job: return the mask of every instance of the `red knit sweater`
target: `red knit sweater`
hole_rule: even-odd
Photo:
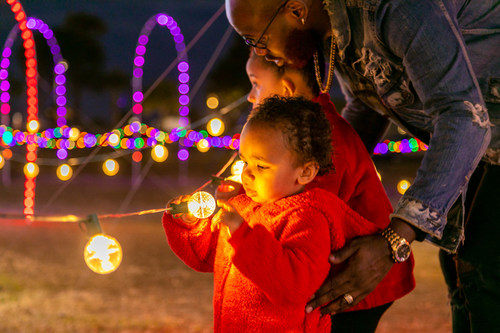
[[[328,258],[331,249],[339,249],[351,238],[376,232],[380,230],[377,226],[361,217],[336,196],[321,189],[314,189],[267,204],[258,204],[243,194],[229,200],[246,221],[231,236],[225,226],[212,232],[210,220],[200,220],[197,224],[188,225],[166,213],[163,217],[163,224],[170,247],[187,265],[198,271],[214,273],[214,328],[216,332],[330,332],[329,316],[320,317],[319,308],[306,316],[305,306],[310,297],[321,285],[330,270]]]
[[[356,132],[345,119],[338,114],[328,94],[320,94],[314,101],[320,104],[328,119],[332,128],[333,162],[336,170],[324,176],[315,178],[306,188],[319,187],[335,194],[356,212],[382,229],[390,223],[389,215],[394,211],[376,171],[370,156],[363,143]],[[415,285],[413,274],[414,260],[412,255],[404,264],[395,264],[386,276],[375,289],[359,303],[345,311],[350,311],[371,308],[391,302],[407,294],[414,289]]]

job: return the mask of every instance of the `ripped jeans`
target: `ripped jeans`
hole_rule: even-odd
[[[469,182],[468,196],[466,202],[466,223],[465,240],[457,255],[451,255],[441,249],[440,256],[441,267],[448,287],[452,311],[453,333],[500,332],[500,203],[500,166],[481,162]]]

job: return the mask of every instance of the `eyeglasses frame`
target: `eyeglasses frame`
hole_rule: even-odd
[[[289,0],[285,0],[278,8],[271,18],[270,20],[264,29],[262,33],[259,38],[255,41],[251,38],[243,37],[244,41],[245,41],[246,45],[257,48],[258,49],[266,49],[268,45],[260,42],[271,25],[274,20],[277,16],[281,9],[285,7]]]

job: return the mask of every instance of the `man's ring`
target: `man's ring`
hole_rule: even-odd
[[[354,300],[353,296],[347,293],[345,294],[344,294],[343,298],[346,302],[349,305],[353,303],[354,301]]]

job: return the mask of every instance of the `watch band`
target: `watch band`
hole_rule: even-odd
[[[380,233],[389,243],[390,248],[392,252],[392,257],[395,263],[399,263],[403,262],[410,256],[409,252],[411,251],[410,246],[406,239],[400,236],[391,228],[387,227]],[[403,246],[405,248],[402,254],[398,252]]]

